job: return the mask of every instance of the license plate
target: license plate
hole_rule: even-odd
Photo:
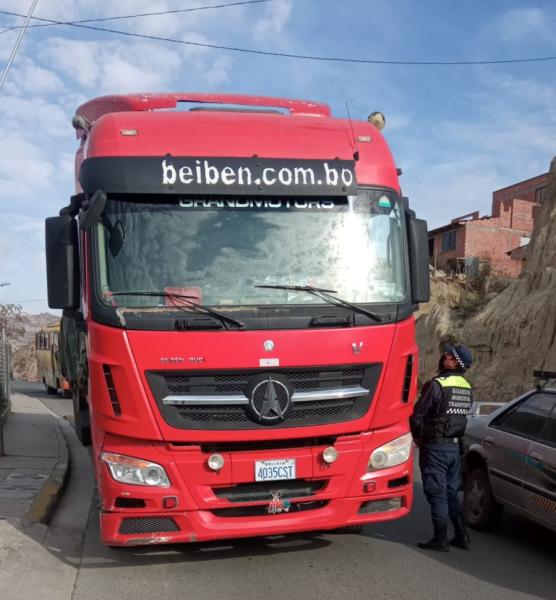
[[[264,460],[255,462],[255,481],[267,481],[288,480],[295,479],[296,475],[296,463],[295,459],[281,459],[277,460]]]

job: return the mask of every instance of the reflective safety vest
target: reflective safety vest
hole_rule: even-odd
[[[426,436],[429,440],[459,437],[463,436],[467,422],[467,414],[469,413],[472,403],[472,391],[471,386],[467,380],[461,375],[450,375],[446,376],[441,376],[434,379],[442,388],[442,400],[438,408],[436,415],[430,415],[426,420],[428,424]]]

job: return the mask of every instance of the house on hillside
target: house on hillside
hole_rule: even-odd
[[[489,263],[492,271],[507,277],[516,277],[520,275],[537,213],[545,198],[548,177],[546,173],[493,192],[491,215],[481,217],[478,211],[455,218],[448,224],[435,229],[429,232],[429,252],[432,264],[438,269],[454,273],[465,273],[472,275],[478,273],[481,263]]]

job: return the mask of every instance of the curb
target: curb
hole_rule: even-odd
[[[37,523],[48,524],[61,497],[68,477],[70,464],[69,453],[67,443],[62,431],[60,423],[60,417],[54,417],[54,426],[56,435],[58,440],[59,456],[58,461],[40,491],[23,517],[23,524],[30,525]]]

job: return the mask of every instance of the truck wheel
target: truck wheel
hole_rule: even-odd
[[[78,391],[74,390],[72,395],[74,419],[74,427],[78,438],[84,446],[91,446],[91,433],[89,412],[87,402]]]
[[[464,489],[464,496],[463,507],[465,519],[469,526],[475,529],[481,530],[486,529],[496,524],[501,512],[501,508],[494,498],[486,469],[482,467],[478,467],[471,472],[466,479]]]

